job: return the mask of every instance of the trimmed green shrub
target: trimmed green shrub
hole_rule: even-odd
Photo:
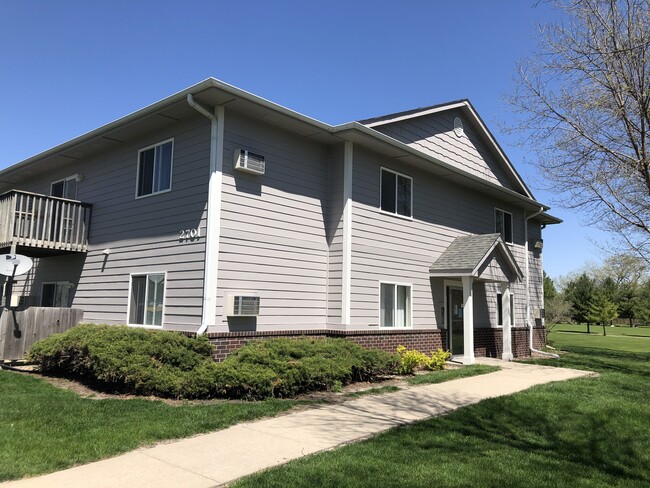
[[[293,339],[279,338],[252,342],[236,351],[220,364],[222,374],[219,385],[222,392],[230,397],[251,398],[260,398],[265,396],[290,397],[309,391],[337,389],[344,385],[354,381],[372,381],[383,375],[395,373],[398,365],[398,356],[377,350],[367,350],[356,344],[340,339]],[[228,381],[221,381],[227,377]]]
[[[79,325],[62,334],[57,334],[36,343],[29,350],[27,359],[39,364],[42,372],[75,377],[81,380],[110,386],[114,390],[138,394],[178,398],[192,398],[214,396],[214,386],[217,366],[211,358],[212,346],[205,336],[193,338],[178,333],[120,326],[96,325]]]
[[[113,390],[137,394],[177,398],[204,398],[219,397],[249,399],[259,399],[271,397],[289,397],[309,391],[338,388],[353,381],[373,381],[379,376],[396,372],[399,362],[398,356],[376,350],[367,350],[356,344],[340,339],[277,339],[254,341],[238,350],[218,365],[211,359],[212,347],[205,335],[194,339],[178,333],[120,326],[80,325],[62,334],[54,335],[33,345],[28,354],[28,359],[39,364],[43,373],[62,375],[105,386]]]

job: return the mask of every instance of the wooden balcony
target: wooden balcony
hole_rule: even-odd
[[[91,205],[78,201],[26,192],[13,190],[0,195],[0,248],[21,249],[25,251],[31,251],[35,255],[56,254],[68,252],[86,252],[88,244],[88,230],[90,222]]]

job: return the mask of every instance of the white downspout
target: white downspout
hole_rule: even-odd
[[[529,347],[530,351],[540,354],[545,355],[559,359],[559,355],[554,354],[538,350],[533,347],[533,326],[530,317],[530,296],[529,257],[528,223],[530,219],[543,213],[544,209],[542,206],[539,210],[529,216],[525,217],[524,222],[525,254],[526,291],[526,325],[529,330]]]
[[[196,334],[201,336],[211,325],[215,325],[217,289],[218,264],[220,233],[221,202],[223,158],[224,115],[225,111],[223,106],[215,107],[214,115],[193,100],[193,96],[188,93],[187,98],[188,104],[211,121],[210,152],[210,173],[208,189],[208,196],[206,222],[206,237],[204,267],[204,278],[201,325]]]

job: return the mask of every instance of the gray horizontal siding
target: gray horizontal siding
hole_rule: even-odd
[[[412,314],[414,327],[422,328],[442,326],[445,320],[439,316],[444,305],[444,291],[441,280],[433,286],[428,274],[429,267],[456,237],[470,233],[494,233],[494,207],[513,213],[513,235],[515,244],[510,245],[522,271],[525,267],[523,257],[523,213],[519,210],[416,169],[399,166],[377,154],[355,148],[353,189],[352,274],[352,321],[355,326],[362,327],[378,323],[380,282],[412,283]],[[413,220],[380,213],[379,191],[381,166],[397,170],[413,177]],[[476,283],[476,326],[496,326],[496,302],[497,284]],[[525,307],[525,289],[523,282],[512,285],[515,294],[516,320],[522,324]]]
[[[295,136],[279,128],[263,124],[227,110],[225,121],[224,158],[221,233],[219,260],[216,330],[227,330],[233,320],[226,317],[225,298],[227,294],[254,293],[260,296],[260,314],[253,322],[253,326],[258,330],[315,327],[322,327],[326,325],[328,257],[327,208],[329,201],[329,185],[328,152],[326,147],[305,138]],[[234,153],[240,147],[265,156],[266,171],[264,175],[251,175],[234,170]]]
[[[456,166],[464,170],[510,189],[514,189],[514,185],[479,135],[460,110],[452,110],[410,119],[375,127],[375,129],[430,155]],[[454,120],[456,116],[462,119],[464,128],[464,135],[459,138],[454,133]]]
[[[200,325],[201,315],[205,237],[205,210],[209,172],[209,122],[200,116],[182,123],[175,124],[166,130],[132,141],[122,143],[92,158],[58,168],[20,186],[27,190],[49,194],[51,182],[78,173],[85,178],[78,184],[78,199],[93,204],[89,236],[89,251],[87,255],[69,259],[80,259],[84,262],[74,294],[73,306],[83,308],[85,322],[125,323],[127,319],[128,289],[131,273],[167,272],[164,308],[164,328],[193,330]],[[174,145],[171,191],[139,199],[135,197],[138,150],[173,137]],[[45,274],[65,277],[69,269],[57,263],[63,258],[42,258],[40,266]],[[192,241],[179,241],[180,230],[201,227],[201,237]],[[34,295],[40,292],[39,277],[34,282]],[[111,250],[107,257],[101,252],[107,248]]]

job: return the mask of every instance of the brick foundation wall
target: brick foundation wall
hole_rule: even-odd
[[[501,358],[503,350],[503,337],[501,329],[487,328],[476,328],[474,331],[474,346],[475,356],[484,357]]]
[[[323,338],[328,337],[343,338],[367,348],[379,349],[394,353],[398,345],[402,345],[410,349],[415,349],[428,354],[440,348],[447,349],[446,330],[442,329],[421,330],[379,330],[341,331],[316,329],[318,330],[221,332],[206,334],[214,348],[213,358],[219,362],[223,360],[231,353],[251,341],[282,337],[286,338],[291,337]],[[474,334],[475,356],[501,358],[503,341],[502,330],[497,328],[476,328]],[[513,327],[511,331],[512,337],[512,349],[514,357],[522,357],[529,356],[528,339],[528,329],[523,327]],[[534,327],[534,348],[539,349],[544,348],[546,331],[544,327]]]
[[[529,332],[527,328],[519,327],[517,328],[513,328],[512,333],[512,345],[513,355],[516,357],[521,357],[530,356],[529,341]],[[535,349],[542,350],[546,344],[546,331],[545,327],[533,327],[533,346]]]
[[[476,356],[480,356],[501,358],[503,351],[503,331],[499,328],[480,328],[475,330],[474,343]],[[527,327],[511,327],[511,340],[513,357],[523,357],[530,356],[529,343],[529,332]],[[544,327],[533,327],[533,340],[535,349],[543,349],[546,343],[546,331]]]
[[[292,337],[323,338],[327,337],[342,338],[356,343],[364,347],[384,350],[388,352],[395,352],[398,345],[403,345],[410,349],[415,349],[429,354],[439,348],[446,349],[446,337],[442,330],[432,329],[430,330],[380,330],[345,331],[327,330],[267,331],[228,332],[208,333],[208,338],[214,347],[213,358],[218,362],[222,361],[231,353],[251,341],[283,337]]]

